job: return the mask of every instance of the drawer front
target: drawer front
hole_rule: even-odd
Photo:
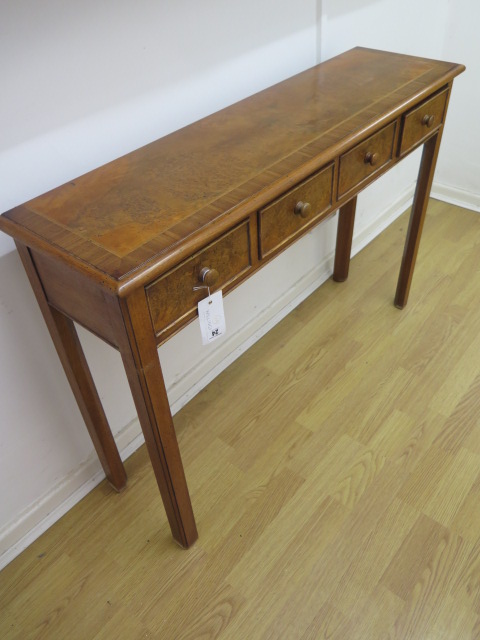
[[[198,301],[207,296],[207,288],[194,291],[194,287],[201,285],[200,274],[205,268],[218,271],[218,280],[211,286],[211,291],[230,287],[246,273],[251,267],[249,222],[245,221],[210,244],[146,287],[146,292],[152,320],[157,337],[164,339],[196,315]]]
[[[408,113],[403,117],[402,138],[401,137],[400,155],[404,154],[408,151],[416,146],[426,138],[444,122],[445,110],[447,100],[448,90],[446,90],[441,93],[426,101]]]
[[[332,205],[333,181],[333,164],[323,169],[294,188],[264,208],[259,211],[259,237],[260,257],[264,258],[273,252],[294,239],[304,227],[311,224],[322,216]]]
[[[393,148],[396,123],[393,122],[352,149],[348,152],[340,156],[339,173],[338,198],[342,197],[351,190],[365,181],[375,174],[380,172],[382,168],[391,162],[393,155]]]

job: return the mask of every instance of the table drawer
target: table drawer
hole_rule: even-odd
[[[259,237],[260,257],[264,258],[299,235],[302,229],[320,218],[332,205],[333,181],[333,163],[304,181],[270,204],[259,211]]]
[[[403,116],[403,123],[400,150],[400,155],[404,154],[416,146],[426,138],[443,123],[448,92],[448,89],[444,91],[420,104],[420,105]]]
[[[146,293],[152,321],[157,337],[167,337],[196,315],[198,302],[208,294],[206,288],[194,291],[194,287],[201,285],[202,271],[209,269],[211,277],[214,269],[218,274],[217,280],[211,285],[211,291],[230,287],[246,273],[251,267],[250,237],[249,224],[247,220],[231,230],[168,272],[146,287]]]
[[[339,171],[338,198],[340,198],[351,190],[359,185],[378,172],[384,167],[391,162],[393,155],[393,148],[396,124],[394,121],[340,157]]]

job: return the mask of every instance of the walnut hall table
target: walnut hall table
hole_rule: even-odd
[[[156,347],[196,317],[196,304],[206,293],[194,289],[200,282],[228,293],[320,221],[339,209],[334,279],[343,282],[348,274],[357,193],[422,144],[423,152],[394,304],[401,309],[407,301],[453,79],[465,69],[462,65],[362,48],[356,48],[295,76],[80,177],[0,216],[0,229],[13,237],[76,399],[110,484],[119,491],[126,485],[126,475],[73,324],[74,320],[120,351],[173,536],[182,547],[189,547],[198,536]]]

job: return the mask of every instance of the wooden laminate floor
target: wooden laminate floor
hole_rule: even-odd
[[[201,539],[188,553],[173,544],[144,447],[128,460],[129,487],[118,496],[104,482],[0,574],[0,635],[1,639],[170,640],[323,640],[471,640],[480,638],[480,215],[432,200],[408,306],[400,312],[392,303],[407,219],[404,215],[352,261],[350,279],[341,285],[329,281],[205,389],[175,419]]]

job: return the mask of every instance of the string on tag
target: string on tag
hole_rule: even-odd
[[[196,291],[202,289],[207,289],[208,293],[208,300],[209,298],[208,304],[212,304],[210,289],[210,287],[206,285],[202,285],[194,287],[193,286],[193,290]]]

